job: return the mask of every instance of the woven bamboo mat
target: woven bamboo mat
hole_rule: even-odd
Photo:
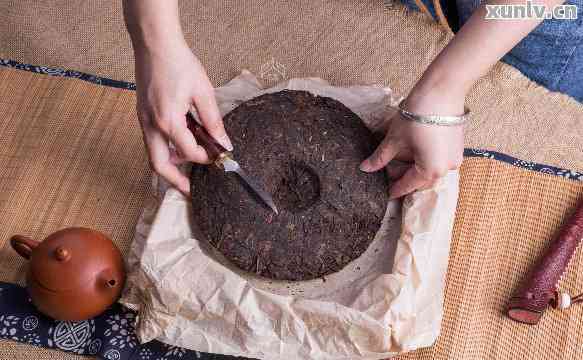
[[[11,250],[7,241],[10,235],[20,233],[40,239],[55,230],[70,225],[88,226],[109,234],[122,250],[126,252],[149,185],[149,173],[138,124],[134,114],[135,99],[132,91],[110,88],[72,79],[54,77],[0,67],[0,201],[0,280],[22,283],[26,263]],[[441,336],[435,346],[405,355],[403,359],[499,359],[522,358],[569,359],[583,357],[583,306],[564,311],[549,311],[538,326],[530,327],[512,322],[502,315],[504,305],[521,278],[540,254],[578,200],[583,200],[583,183],[520,168],[495,160],[483,158],[467,158],[462,167],[461,188],[447,277],[445,312]],[[3,341],[0,345],[0,359],[84,359],[74,355]],[[583,291],[583,256],[578,253],[560,287],[570,292]]]
[[[400,4],[388,9],[384,0],[317,1],[307,0],[285,1],[257,0],[238,1],[224,0],[202,0],[198,1],[181,1],[182,24],[188,43],[204,64],[215,86],[223,84],[245,68],[262,77],[265,81],[296,77],[320,77],[338,85],[353,85],[378,83],[391,86],[397,93],[405,96],[427,66],[452,37],[422,14],[405,11]],[[133,81],[133,55],[129,38],[123,24],[121,2],[83,1],[71,6],[70,1],[0,0],[0,58],[16,60],[24,63],[76,70],[120,80]],[[578,146],[583,142],[583,106],[566,96],[546,91],[529,81],[516,70],[502,63],[475,85],[468,98],[468,105],[472,111],[472,122],[468,125],[467,146],[495,150],[526,160],[583,170],[583,154]]]

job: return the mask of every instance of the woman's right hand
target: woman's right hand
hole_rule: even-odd
[[[167,44],[154,50],[144,47],[134,47],[137,93],[137,114],[142,127],[144,140],[152,169],[185,195],[190,193],[189,179],[178,169],[178,165],[187,161],[198,163],[209,163],[209,158],[205,150],[199,145],[187,127],[185,115],[191,108],[196,109],[199,119],[210,135],[228,150],[232,150],[232,145],[225,131],[215,98],[213,87],[202,65],[183,41],[178,41],[177,44]]]

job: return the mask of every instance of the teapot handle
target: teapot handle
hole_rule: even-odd
[[[32,252],[39,244],[39,242],[35,241],[28,237],[20,235],[16,235],[10,238],[10,243],[13,249],[20,255],[26,259],[30,259]]]

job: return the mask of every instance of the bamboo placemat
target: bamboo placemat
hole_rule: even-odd
[[[70,225],[88,226],[109,234],[125,254],[149,184],[149,171],[138,124],[134,112],[135,103],[134,92],[61,77],[54,77],[0,67],[0,201],[0,280],[22,283],[26,263],[11,250],[7,240],[11,234],[21,233],[40,239],[55,230]],[[462,168],[460,199],[457,212],[447,278],[445,310],[441,336],[435,346],[406,355],[406,359],[463,359],[494,358],[507,359],[517,357],[555,359],[581,357],[583,338],[582,307],[576,306],[567,311],[549,311],[538,326],[532,327],[511,322],[502,315],[504,304],[521,278],[545,247],[576,202],[583,199],[583,183],[529,170],[487,158],[467,158]],[[4,341],[0,345],[0,359],[84,359],[73,355]],[[583,256],[578,252],[561,286],[572,293],[583,289],[583,278],[577,275],[583,270]]]
[[[40,240],[52,232],[67,226],[87,226],[101,231],[111,236],[123,253],[127,252],[149,183],[150,172],[143,147],[139,125],[135,117],[135,100],[133,92],[96,85],[76,80],[53,77],[4,68],[0,71],[0,281],[24,283],[25,261],[13,252],[7,240],[14,234],[25,234]],[[87,359],[67,353],[32,347],[2,340],[0,347],[0,359]]]
[[[538,325],[530,326],[514,322],[503,314],[506,304],[513,292],[546,247],[578,202],[583,201],[583,182],[564,179],[558,176],[528,170],[498,161],[478,158],[466,158],[461,170],[460,191],[446,280],[445,309],[441,335],[433,347],[416,351],[401,357],[407,359],[577,359],[583,358],[583,307],[575,306],[565,311],[548,310]],[[583,293],[583,253],[578,251],[559,287],[570,293]]]

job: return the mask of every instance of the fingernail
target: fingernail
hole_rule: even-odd
[[[183,195],[185,195],[187,197],[191,196],[190,195],[190,187],[181,187],[183,188],[179,189]]]
[[[360,169],[362,171],[367,172],[371,170],[371,164],[369,160],[368,159],[364,161],[360,164],[359,170]]]
[[[231,151],[233,150],[233,146],[228,136],[225,135],[219,139],[219,143],[226,149],[229,151]]]

